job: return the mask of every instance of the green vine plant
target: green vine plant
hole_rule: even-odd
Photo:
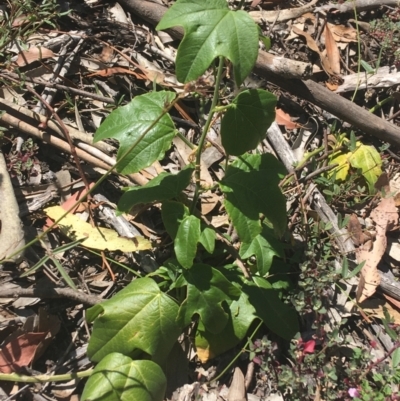
[[[174,245],[174,256],[152,274],[136,279],[112,298],[87,310],[87,320],[94,323],[87,353],[91,360],[97,364],[93,370],[79,373],[79,377],[89,376],[81,400],[120,400],[163,401],[167,383],[164,368],[169,355],[182,333],[190,334],[200,360],[205,361],[238,345],[257,324],[264,324],[270,331],[289,341],[299,331],[297,314],[290,305],[282,301],[282,284],[268,280],[275,261],[284,259],[285,246],[282,240],[287,228],[286,203],[278,184],[286,173],[283,165],[270,154],[249,153],[257,148],[275,117],[276,96],[264,90],[239,88],[256,62],[259,42],[259,28],[245,11],[229,9],[226,0],[177,0],[164,16],[156,29],[162,30],[181,25],[186,32],[176,56],[176,76],[184,84],[197,80],[210,66],[214,69],[215,87],[210,110],[197,145],[195,164],[188,165],[177,174],[163,173],[141,187],[128,187],[117,204],[120,212],[129,212],[135,204],[162,203],[161,214],[165,228]],[[110,114],[96,132],[94,141],[112,138],[119,141],[116,170],[124,174],[135,173],[162,159],[178,132],[166,110],[178,99],[175,93],[162,90],[137,96],[128,104],[117,109]],[[224,177],[216,184],[224,197],[224,206],[240,240],[238,251],[231,245],[229,236],[218,233],[200,214],[199,201],[203,189],[200,178],[200,160],[206,137],[216,112],[222,115],[220,135],[228,160]],[[221,79],[229,61],[232,67],[234,82],[239,92],[230,104],[220,104]],[[194,178],[195,186],[193,199],[188,202],[182,194]],[[228,258],[227,248],[233,257]]]

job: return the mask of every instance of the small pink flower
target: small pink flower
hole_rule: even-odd
[[[303,352],[304,354],[308,353],[312,354],[314,351],[316,343],[315,340],[310,340],[306,342],[305,341],[304,346]]]
[[[359,397],[360,395],[359,390],[358,392],[357,388],[349,388],[348,392],[349,396],[353,398],[355,397]]]

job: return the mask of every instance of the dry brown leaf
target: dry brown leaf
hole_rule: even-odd
[[[36,61],[41,60],[48,58],[54,57],[55,55],[52,50],[42,47],[31,47],[29,50],[20,52],[16,61],[16,64],[20,67],[30,64]]]
[[[325,26],[325,40],[326,54],[329,61],[330,66],[332,70],[335,75],[340,75],[340,53],[333,36],[327,23]]]
[[[325,72],[329,75],[336,75],[332,69],[330,62],[326,54],[323,54],[319,49],[317,44],[313,38],[306,32],[302,31],[295,26],[292,27],[293,32],[299,35],[304,37],[306,40],[307,45],[312,51],[316,52],[320,56],[321,64]]]
[[[376,225],[376,237],[373,243],[372,249],[368,251],[364,246],[360,247],[356,252],[358,264],[364,261],[366,261],[361,271],[360,281],[357,290],[357,302],[362,302],[375,293],[376,289],[380,282],[380,275],[378,271],[378,265],[385,252],[387,244],[386,231],[392,226],[397,224],[398,218],[398,214],[393,197],[382,198],[378,205],[371,213],[371,217],[374,221]]]
[[[348,224],[348,231],[355,246],[360,246],[363,242],[363,233],[361,225],[358,219],[356,214],[353,213],[350,217]]]
[[[384,293],[382,293],[385,298],[399,311],[400,311],[400,301]],[[398,324],[400,323],[399,321]]]
[[[246,401],[246,396],[245,379],[243,374],[239,367],[236,367],[234,371],[232,382],[228,392],[227,399],[227,401]]]
[[[282,125],[286,127],[288,129],[294,129],[298,128],[299,125],[291,120],[291,119],[290,115],[286,113],[281,109],[277,108],[276,111],[276,115],[275,120],[278,125]]]
[[[5,345],[2,348],[0,352],[0,372],[5,373],[9,373],[18,372],[21,367],[29,365],[33,359],[37,348],[47,335],[47,332],[34,333],[25,333],[20,336],[15,338]]]
[[[333,37],[336,42],[342,42],[346,43],[353,42],[357,42],[357,31],[352,27],[347,27],[343,25],[337,25],[329,23],[327,23],[327,25],[332,33]]]
[[[216,194],[210,191],[207,191],[202,194],[201,201],[201,210],[203,215],[207,215],[208,214],[215,208],[218,203],[220,199],[220,197]]]

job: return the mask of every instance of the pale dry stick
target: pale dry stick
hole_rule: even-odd
[[[3,113],[0,117],[0,121],[10,125],[30,135],[34,136],[42,141],[52,145],[68,153],[70,149],[67,143],[61,139],[53,136],[48,133],[38,129],[30,125],[7,113]],[[80,149],[76,149],[78,157],[83,160],[96,167],[106,170],[111,166]],[[128,175],[131,181],[139,185],[145,185],[148,181],[145,177],[138,173]]]
[[[51,79],[57,83],[61,82],[69,70],[74,59],[83,43],[84,43],[84,39],[82,37],[78,42],[74,49],[68,55],[64,63],[63,62],[69,43],[64,46],[62,50],[65,54],[63,54],[58,58],[57,63],[54,69],[54,75],[57,77]],[[57,92],[57,88],[46,88],[43,93],[39,100],[42,98],[43,102],[40,101],[36,108],[33,110],[39,114],[44,114],[44,106],[50,111],[48,107],[44,102],[47,102],[48,105],[52,104],[54,98]],[[72,37],[71,39],[72,43],[74,40]]]
[[[45,126],[47,122],[47,127],[63,138],[63,132],[58,124],[52,120],[48,120],[45,116],[35,113],[29,109],[15,104],[9,101],[0,98],[0,107],[7,112],[20,120],[24,120],[31,125],[35,122],[37,126]],[[107,154],[113,154],[116,152],[116,148],[102,141],[93,143],[93,136],[77,130],[72,127],[68,127],[69,134],[73,140],[86,143],[98,149]]]
[[[75,94],[84,97],[89,98],[103,102],[109,104],[116,104],[115,100],[109,97],[102,96],[95,93],[88,92],[80,89],[64,85],[58,83],[50,82],[43,80],[39,78],[29,77],[25,77],[25,82],[43,86],[51,88],[54,88]],[[2,78],[7,79],[10,77],[16,79],[20,78],[17,74],[7,71],[1,71],[0,75]]]

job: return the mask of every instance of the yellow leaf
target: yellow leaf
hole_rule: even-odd
[[[152,247],[150,242],[144,238],[137,236],[131,239],[119,237],[117,232],[108,228],[98,227],[93,227],[88,223],[81,220],[78,216],[71,214],[67,214],[58,224],[62,232],[72,240],[86,238],[82,243],[83,246],[90,248],[101,250],[107,250],[112,251],[119,250],[123,252],[132,252],[149,249]],[[60,206],[48,207],[44,210],[48,217],[54,220],[58,220],[66,211]]]
[[[338,166],[332,170],[331,169],[328,173],[328,177],[331,177],[335,172],[336,174],[336,179],[339,180],[345,181],[347,177],[350,165],[348,160],[349,154],[345,154],[341,153],[339,155],[335,156],[330,160],[329,164],[338,164]]]

